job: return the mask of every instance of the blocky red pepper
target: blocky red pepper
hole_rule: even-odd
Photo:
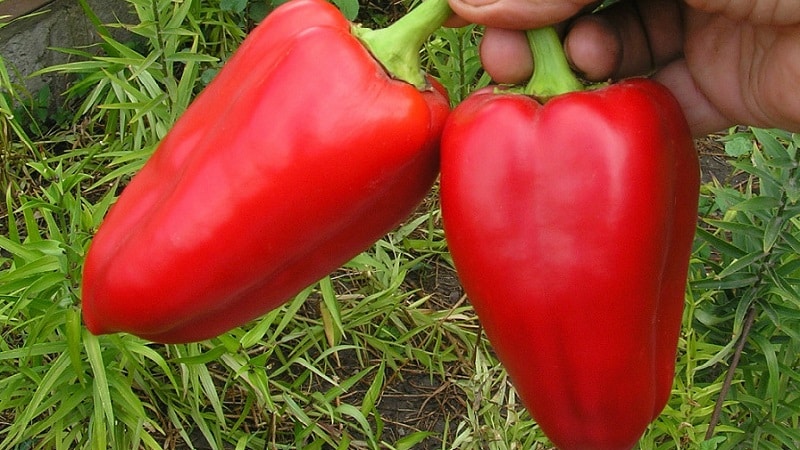
[[[451,14],[445,0],[428,1],[386,30],[366,30],[351,25],[334,6],[322,0],[292,0],[272,12],[248,37],[209,86],[194,101],[117,200],[95,236],[85,261],[82,296],[84,321],[91,332],[98,334],[125,331],[156,342],[177,343],[211,338],[255,318],[276,307],[361,252],[409,215],[428,191],[438,173],[438,143],[449,105],[445,92],[421,72],[418,53],[424,39]]]
[[[670,396],[698,198],[699,164],[688,127],[679,105],[665,87],[641,78],[583,92],[574,77],[555,89],[546,74],[555,70],[543,51],[561,55],[559,77],[569,71],[554,32],[539,29],[531,34],[536,64],[534,78],[525,93],[486,89],[470,96],[450,114],[443,134],[440,190],[445,233],[457,272],[487,335],[525,406],[552,442],[562,450],[619,450],[632,448],[651,421],[659,415]],[[528,93],[547,97],[543,104]],[[541,39],[543,30],[551,37]]]

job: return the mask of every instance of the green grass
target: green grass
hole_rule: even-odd
[[[412,218],[339,270],[255,322],[214,339],[192,345],[155,345],[127,335],[94,337],[81,326],[79,292],[82,262],[88,243],[120,189],[140,167],[177,118],[239,43],[260,12],[248,3],[227,2],[225,9],[203,0],[178,2],[129,0],[141,21],[132,25],[96,24],[104,42],[92,49],[62,49],[74,55],[74,62],[41,71],[72,75],[75,83],[64,98],[52,99],[29,93],[11,81],[8,68],[0,62],[0,325],[0,449],[158,449],[162,448],[309,449],[546,449],[549,444],[519,402],[457,282],[444,239],[435,190]],[[640,449],[775,449],[800,447],[800,176],[799,136],[776,130],[738,129],[707,141],[704,157],[724,159],[730,171],[704,184],[673,392],[669,405],[642,437]],[[455,103],[489,80],[479,69],[476,46],[480,29],[441,30],[427,45],[426,65],[447,85]],[[64,103],[43,120],[37,113],[46,99]],[[130,43],[111,37],[118,27],[132,32]],[[371,12],[362,2],[359,19]]]

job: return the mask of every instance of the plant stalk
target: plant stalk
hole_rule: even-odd
[[[528,95],[535,97],[542,102],[559,95],[571,92],[584,90],[583,84],[575,75],[570,67],[558,35],[552,26],[530,30],[526,34],[533,58],[534,64],[533,74],[523,92]]]
[[[393,24],[385,28],[374,30],[354,25],[353,33],[382,65],[387,72],[395,78],[410,83],[422,90],[430,88],[421,67],[420,50],[430,35],[442,26],[452,13],[447,0],[426,0]]]
[[[705,436],[705,440],[709,440],[713,437],[715,428],[720,419],[723,405],[728,392],[732,384],[734,373],[737,367],[746,342],[755,318],[756,309],[755,306],[751,306],[745,319],[742,331],[730,365],[715,405],[709,425]]]

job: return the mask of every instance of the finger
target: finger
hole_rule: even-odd
[[[691,7],[704,12],[718,14],[733,20],[743,20],[754,24],[765,25],[791,25],[800,24],[800,10],[796,0],[741,0],[737,1],[725,0],[686,0],[687,4]]]
[[[455,14],[452,14],[450,18],[445,21],[444,26],[447,27],[457,28],[465,26],[469,24],[470,22],[466,20]]]
[[[480,46],[481,63],[485,70],[496,83],[520,84],[529,79],[532,73],[533,65],[530,48],[524,32],[520,31],[497,28],[486,28]]]
[[[564,45],[567,56],[572,66],[581,73],[587,79],[593,81],[600,81],[608,79],[618,71],[621,65],[622,53],[622,41],[620,35],[610,22],[599,17],[593,16],[588,16],[575,22],[565,39]]]
[[[457,15],[471,22],[498,28],[525,30],[553,24],[567,19],[588,5],[594,4],[596,0],[450,0],[450,6]]]
[[[657,80],[668,88],[679,102],[692,132],[695,137],[704,137],[711,133],[719,131],[733,125],[733,121],[729,119],[719,111],[700,89],[691,74],[685,60],[679,59],[667,65],[653,75],[653,79]]]
[[[679,3],[674,0],[639,0],[619,3],[594,15],[581,17],[575,20],[567,36],[566,48],[571,61],[574,66],[593,80],[599,80],[610,77],[622,77],[647,74],[681,56],[683,41],[682,19]]]

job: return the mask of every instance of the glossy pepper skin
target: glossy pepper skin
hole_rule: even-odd
[[[687,125],[678,104],[664,87],[646,79],[635,79],[598,90],[568,93],[551,99],[543,106],[526,95],[483,90],[474,94],[454,109],[446,124],[442,142],[441,197],[444,228],[456,269],[489,339],[527,409],[559,449],[619,450],[632,448],[650,422],[660,414],[670,395],[698,197],[699,165]]]
[[[84,321],[91,332],[98,334],[125,331],[155,342],[182,343],[214,337],[273,309],[352,258],[402,221],[427,193],[438,173],[438,141],[449,107],[447,97],[438,89],[419,90],[412,85],[392,78],[351,33],[351,25],[333,5],[321,0],[293,0],[275,10],[255,29],[214,80],[190,106],[121,195],[96,234],[85,261],[82,298]]]

